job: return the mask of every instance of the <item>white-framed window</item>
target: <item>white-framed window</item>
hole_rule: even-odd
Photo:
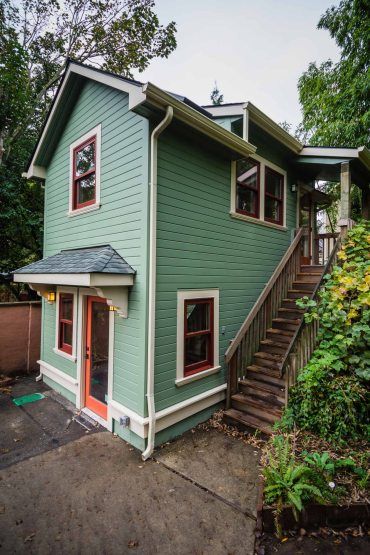
[[[69,189],[69,208],[68,215],[72,216],[100,208],[100,178],[101,156],[101,125],[98,125],[72,143],[70,146],[70,166]]]
[[[231,217],[286,231],[286,209],[287,187],[287,172],[278,166],[254,153],[251,158],[231,162],[231,200],[230,213]]]
[[[60,287],[57,288],[56,297],[56,314],[55,337],[55,346],[53,350],[57,354],[66,358],[76,363],[76,349],[77,343],[76,339],[77,313],[77,292],[76,288],[70,287]]]
[[[220,368],[219,361],[219,289],[201,290],[194,290],[178,291],[177,296],[177,360],[176,385],[182,385],[217,372]]]

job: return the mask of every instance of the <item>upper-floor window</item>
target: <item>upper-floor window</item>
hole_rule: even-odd
[[[255,153],[252,158],[241,159],[231,164],[231,204],[230,215],[238,219],[257,223],[286,231],[286,211],[287,177],[286,171]]]
[[[100,124],[70,145],[70,181],[69,204],[69,215],[72,216],[89,211],[94,210],[100,207],[100,173],[101,139],[101,126]]]
[[[237,195],[236,208],[237,212],[253,217],[258,218],[259,216],[259,200],[260,178],[260,163],[249,158],[247,159],[238,160],[236,164]]]
[[[267,166],[265,168],[265,220],[274,223],[281,225],[283,225],[284,193],[284,176],[276,171]]]
[[[73,162],[73,209],[81,208],[95,203],[96,193],[96,135],[74,149]]]

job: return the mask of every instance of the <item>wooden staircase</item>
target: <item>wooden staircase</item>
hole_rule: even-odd
[[[285,404],[285,379],[280,375],[282,362],[289,350],[291,341],[303,318],[304,310],[297,308],[296,300],[305,296],[310,296],[322,277],[324,266],[313,266],[301,265],[291,289],[288,289],[286,297],[282,299],[280,308],[278,308],[277,317],[272,319],[272,326],[266,329],[265,338],[260,341],[258,351],[253,354],[252,364],[246,367],[246,377],[238,381],[238,391],[231,396],[231,407],[225,411],[225,420],[231,424],[241,424],[249,428],[258,429],[266,434],[271,434],[273,424],[281,418],[282,410]]]
[[[226,422],[235,425],[241,425],[249,429],[257,429],[266,434],[272,434],[273,424],[281,417],[283,408],[287,404],[290,387],[295,384],[298,372],[309,360],[316,344],[318,325],[316,320],[306,324],[303,317],[304,311],[297,307],[296,300],[306,296],[315,300],[322,282],[323,276],[332,270],[342,239],[337,239],[325,265],[302,265],[301,258],[303,239],[303,230],[299,229],[293,241],[224,355],[228,368],[228,382],[225,418]]]

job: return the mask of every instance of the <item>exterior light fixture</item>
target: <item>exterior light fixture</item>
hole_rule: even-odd
[[[291,186],[291,190],[292,192],[296,192],[297,190],[297,186],[294,182]]]
[[[47,300],[50,304],[51,303],[55,302],[56,296],[55,297],[55,292],[53,291],[51,291],[47,293]]]
[[[113,312],[117,310],[117,307],[112,305],[109,306],[109,311],[112,311]]]

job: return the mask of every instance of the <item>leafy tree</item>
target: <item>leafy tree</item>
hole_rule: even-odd
[[[223,103],[224,99],[223,94],[222,95],[219,89],[218,90],[217,82],[215,81],[213,90],[212,91],[210,97],[211,101],[213,105],[220,105]]]
[[[167,57],[176,47],[176,27],[173,21],[166,26],[161,25],[154,9],[156,3],[152,0],[46,0],[0,0],[0,229],[0,271],[10,271],[32,260],[41,256],[43,194],[41,183],[36,180],[28,182],[20,176],[24,170],[68,59],[69,58],[132,78],[133,70],[143,71],[155,57]]]
[[[340,49],[340,59],[338,63],[329,60],[319,65],[313,62],[299,80],[298,87],[303,116],[301,132],[309,135],[310,144],[317,145],[342,146],[347,145],[356,147],[370,144],[370,80],[369,76],[370,52],[370,0],[341,0],[339,5],[330,7],[319,20],[318,28],[328,30]]]

